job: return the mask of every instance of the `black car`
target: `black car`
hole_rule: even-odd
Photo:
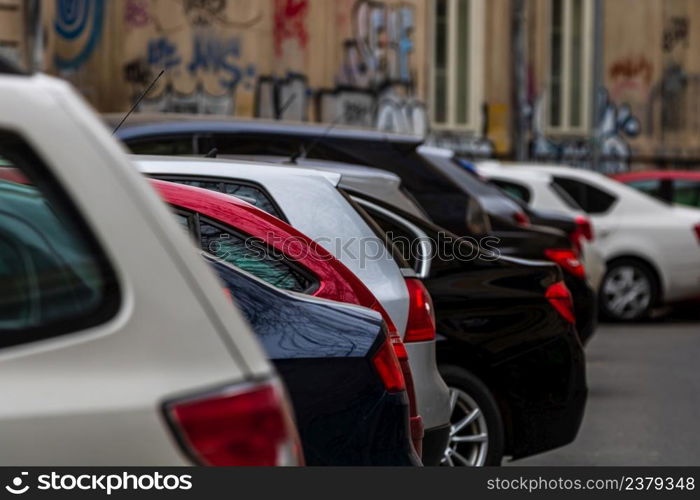
[[[354,200],[393,242],[393,249],[405,258],[427,287],[434,305],[438,338],[437,354],[440,370],[451,391],[453,404],[451,440],[443,461],[450,465],[498,465],[504,455],[518,459],[565,445],[575,439],[583,417],[587,395],[584,351],[575,329],[571,295],[564,286],[562,272],[554,263],[521,260],[488,253],[469,242],[421,218],[359,193],[351,193]]]
[[[489,214],[482,206],[482,199],[466,187],[463,169],[449,161],[444,164],[419,152],[423,140],[418,137],[319,124],[286,123],[277,121],[248,120],[225,117],[172,114],[145,114],[132,116],[116,133],[134,154],[175,155],[205,155],[212,151],[223,156],[286,156],[292,161],[299,156],[378,168],[393,172],[401,178],[403,187],[437,225],[461,236],[485,236],[484,231],[493,226],[488,234],[498,238],[500,254],[530,259],[554,260],[566,270],[566,282],[575,296],[579,335],[586,342],[597,327],[597,301],[594,292],[582,277],[584,273],[582,265],[571,266],[572,243],[564,232],[553,228],[529,226],[502,217],[495,213]],[[105,116],[106,123],[113,128],[121,121],[122,116]]]
[[[402,378],[398,362],[392,363],[393,349],[388,340],[384,323],[379,315],[363,308],[310,297],[278,289],[249,274],[211,256],[204,255],[250,323],[258,338],[283,379],[291,399],[303,447],[306,464],[312,466],[415,466],[421,463],[412,445],[408,421],[408,399],[405,391],[388,391],[377,370],[396,370],[395,377]]]

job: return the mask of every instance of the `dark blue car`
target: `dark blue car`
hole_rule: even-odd
[[[301,295],[275,288],[253,276],[206,254],[206,258],[251,324],[259,339],[284,381],[293,404],[307,466],[412,466],[421,464],[411,443],[408,421],[408,399],[405,391],[390,391],[380,374],[382,370],[399,370],[395,375],[401,379],[399,363],[392,363],[393,349],[388,341],[384,323],[379,315],[367,309]]]

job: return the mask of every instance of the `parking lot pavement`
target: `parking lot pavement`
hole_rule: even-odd
[[[602,324],[587,350],[588,364],[589,396],[587,410],[579,436],[573,444],[549,453],[512,463],[512,465],[552,466],[556,465],[631,466],[664,465],[673,466],[700,465],[700,433],[698,429],[698,417],[700,413],[700,313],[686,311],[685,315],[668,318],[662,322],[621,326]]]

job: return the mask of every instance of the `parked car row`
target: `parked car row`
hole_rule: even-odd
[[[515,166],[490,162],[478,165],[478,172],[509,193],[535,209],[553,209],[576,216],[587,216],[592,222],[595,240],[591,246],[601,255],[607,269],[599,286],[600,312],[608,319],[620,321],[639,320],[645,318],[658,306],[700,297],[700,210],[664,201],[598,173],[579,169],[539,165]],[[640,188],[635,179],[643,178],[644,174],[632,175],[621,178]]]
[[[345,129],[171,115],[133,115],[116,134],[136,155],[128,156],[112,135],[114,117],[97,118],[68,85],[52,78],[4,69],[0,86],[0,262],[1,387],[10,403],[0,411],[5,463],[90,465],[495,465],[562,446],[575,439],[584,413],[587,393],[583,344],[595,332],[596,302],[580,252],[592,236],[584,221],[523,207],[470,172],[448,152],[423,149],[416,138]],[[512,217],[484,200],[498,196],[517,207]]]

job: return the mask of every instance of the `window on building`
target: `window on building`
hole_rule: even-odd
[[[433,125],[437,127],[477,131],[480,127],[483,78],[483,48],[484,0],[433,0],[433,47],[431,89],[431,104]]]
[[[593,0],[550,0],[549,41],[549,83],[547,118],[548,124],[551,132],[570,133],[586,133],[590,124],[591,91],[592,79],[591,71],[592,65],[592,24]]]

